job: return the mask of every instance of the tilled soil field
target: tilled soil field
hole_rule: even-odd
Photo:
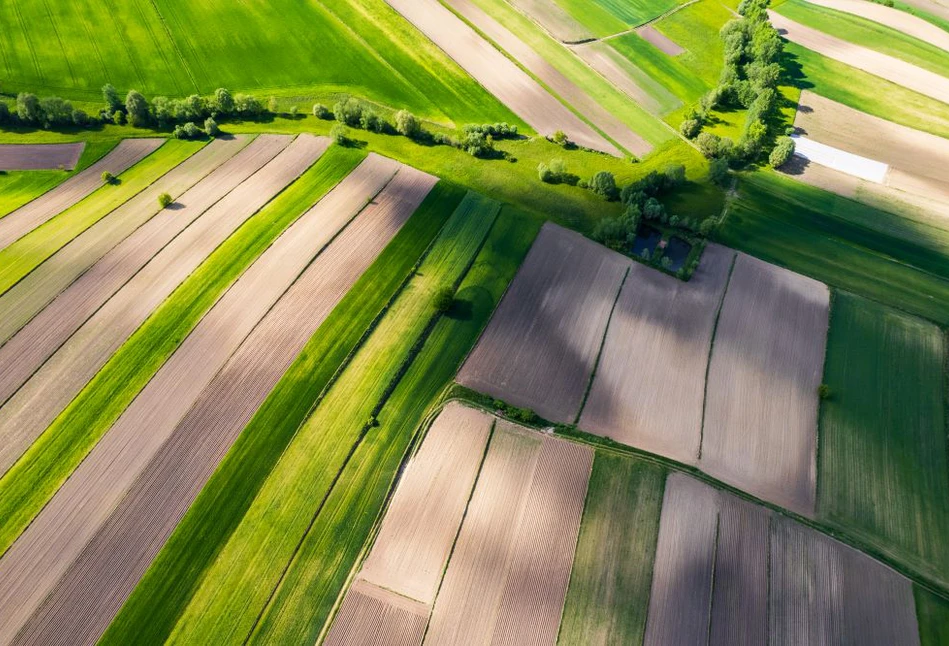
[[[673,56],[677,56],[686,50],[680,46],[652,26],[646,26],[635,30],[638,35],[664,53]]]
[[[72,170],[78,162],[85,146],[84,142],[64,144],[6,144],[0,145],[0,171],[53,170],[59,169]]]
[[[594,39],[594,34],[576,20],[554,0],[512,0],[512,4],[528,15],[545,29],[555,38],[566,43],[574,43]]]
[[[949,33],[929,22],[902,10],[863,0],[808,0],[810,3],[852,14],[887,26],[940,48],[949,51]]]
[[[633,64],[605,42],[598,41],[576,46],[572,49],[584,62],[652,114],[657,115],[661,114],[663,110],[659,102],[640,85],[626,69]],[[671,100],[681,104],[678,100],[670,94]]]
[[[416,646],[421,645],[430,611],[426,605],[413,601],[364,581],[357,581],[351,587],[324,642],[324,646]]]
[[[512,404],[533,409],[545,419],[572,424],[577,416],[617,294],[632,261],[573,232],[549,223],[542,229],[518,273],[480,340],[458,375],[458,381],[464,385],[502,399]]]

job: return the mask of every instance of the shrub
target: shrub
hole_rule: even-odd
[[[687,119],[680,124],[680,131],[682,135],[689,139],[694,139],[700,132],[702,125],[698,119]]]
[[[375,111],[367,107],[363,107],[360,115],[358,124],[362,129],[373,132],[380,133],[384,132],[386,124],[384,120],[377,115]]]
[[[315,103],[312,108],[312,112],[313,116],[319,119],[326,119],[330,118],[331,114],[327,106],[321,103]]]
[[[818,395],[819,399],[824,400],[829,399],[832,394],[832,390],[829,385],[825,383],[821,383],[818,387]]]
[[[106,184],[112,184],[116,183],[116,178],[111,172],[107,171],[103,171],[101,175],[101,180]]]
[[[289,110],[289,114],[290,118],[294,119],[296,118],[299,111],[298,106],[294,105],[292,106],[291,106]]]
[[[702,221],[698,228],[700,235],[707,237],[711,235],[716,229],[719,223],[718,219],[711,217],[709,217]],[[727,167],[726,172],[727,174]]]
[[[495,139],[509,139],[517,137],[517,127],[506,123],[496,123],[492,124],[468,124],[463,127],[463,132],[467,135],[472,133],[481,135],[486,137],[489,136]]]
[[[491,154],[494,149],[492,136],[481,131],[474,130],[466,133],[464,140],[461,143],[461,148],[470,155],[477,157],[485,157]]]
[[[727,159],[713,159],[710,163],[708,175],[709,180],[719,186],[725,186],[729,178],[729,171]]]
[[[279,107],[278,101],[275,96],[271,96],[268,101],[268,105],[267,107],[269,112],[274,114],[278,113]]]
[[[442,314],[448,312],[454,304],[455,294],[453,288],[445,286],[439,289],[433,296],[432,305],[435,311]]]
[[[552,141],[556,144],[561,146],[565,146],[569,144],[569,140],[566,134],[563,130],[556,130],[552,136]]]
[[[618,192],[614,175],[608,171],[599,171],[593,177],[590,182],[590,189],[595,193],[603,197],[608,200],[613,200],[617,198]]]
[[[264,112],[262,103],[254,96],[242,94],[238,94],[234,96],[235,106],[235,112],[244,118],[259,118]]]
[[[16,100],[16,110],[18,118],[25,123],[41,123],[43,116],[42,109],[38,98],[35,94],[29,93],[18,93]]]
[[[538,176],[541,181],[547,183],[554,183],[555,179],[554,174],[548,166],[548,165],[542,162],[538,166]]]
[[[422,129],[420,120],[413,114],[404,109],[397,112],[395,116],[395,129],[401,134],[409,138],[414,139],[421,134]]]
[[[144,126],[148,122],[149,112],[148,103],[142,94],[134,90],[130,90],[126,98],[125,105],[129,123],[133,126],[138,127]]]
[[[707,132],[702,132],[696,139],[696,144],[703,155],[710,159],[714,159],[722,156],[722,149],[721,138],[714,134]]]
[[[223,88],[218,88],[215,92],[210,102],[211,109],[219,116],[229,116],[235,112],[236,106],[235,100],[227,89]]]
[[[211,137],[215,137],[219,135],[220,131],[219,127],[217,123],[213,117],[208,117],[204,123],[204,130],[207,135]]]
[[[778,168],[787,162],[793,154],[795,149],[795,141],[790,137],[786,136],[779,138],[776,145],[769,154],[769,162],[774,168]]]
[[[338,145],[345,146],[349,144],[348,130],[343,124],[337,124],[332,127],[329,134],[332,140]]]
[[[74,109],[72,112],[71,117],[73,124],[79,127],[85,127],[89,125],[90,119],[87,113],[80,109]],[[0,123],[4,122],[1,114],[0,115]],[[2,112],[0,108],[0,113]]]
[[[173,199],[171,195],[167,193],[161,193],[158,197],[158,203],[163,210],[173,203]]]
[[[126,122],[126,116],[124,112],[120,111],[115,111],[112,116],[113,123],[116,125],[124,125]]]
[[[346,126],[359,127],[363,111],[363,106],[359,101],[351,97],[348,97],[339,101],[334,105],[333,112],[335,119]]]
[[[200,138],[204,133],[197,125],[192,122],[188,122],[184,124],[176,126],[173,132],[173,136],[178,139],[183,139],[187,140]]]
[[[115,87],[110,84],[106,84],[102,89],[103,98],[106,104],[106,108],[109,115],[122,109],[122,103],[118,92]]]

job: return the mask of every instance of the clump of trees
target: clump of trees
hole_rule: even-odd
[[[769,162],[774,168],[778,168],[787,162],[793,154],[795,149],[795,142],[790,136],[785,136],[779,138],[775,146],[769,154]]]

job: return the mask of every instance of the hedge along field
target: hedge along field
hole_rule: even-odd
[[[883,232],[865,223],[877,219],[894,224],[897,217],[772,172],[758,172],[741,176],[738,186],[738,197],[730,203],[724,222],[715,237],[726,245],[832,285],[926,318],[944,325],[949,323],[949,277],[933,274],[920,260],[928,258],[934,264],[940,257],[919,244],[912,244],[893,235],[898,227]]]
[[[206,142],[193,142],[177,140],[168,140],[148,156],[117,177],[117,183],[104,185],[73,206],[24,236],[0,252],[0,293],[4,292],[68,242],[146,188],[203,147]]]
[[[364,152],[333,146],[299,179],[259,212],[248,220],[203,262],[121,347],[21,458],[0,480],[0,514],[5,520],[0,530],[0,553],[4,552],[98,440],[107,430],[219,297],[291,222],[347,174],[365,156]]]
[[[377,316],[382,311],[464,195],[464,190],[441,182],[319,328],[244,430],[151,566],[103,638],[104,643],[126,644],[138,638],[150,643],[165,640],[204,574],[241,519],[275,464],[303,421]]]
[[[486,323],[528,249],[541,224],[505,207],[499,216],[485,244],[458,290],[455,309],[439,319],[421,351],[379,414],[380,427],[371,429],[346,468],[305,540],[286,578],[251,638],[253,643],[314,642],[328,619],[333,606],[370,535],[415,429],[433,398],[449,382]]]
[[[424,38],[383,7],[381,0],[345,0],[332,9],[322,3],[279,0],[263,3],[196,3],[185,0],[161,0],[119,3],[71,2],[34,2],[0,6],[0,24],[15,26],[5,31],[0,45],[5,65],[5,88],[99,101],[99,88],[109,81],[122,91],[135,88],[147,96],[208,94],[221,85],[235,91],[304,96],[351,92],[400,108],[406,107],[435,120],[518,122],[516,118]],[[372,17],[353,18],[351,11],[365,12]]]
[[[947,452],[946,419],[945,339],[943,331],[934,325],[846,293],[836,293],[828,343],[824,382],[830,387],[831,396],[822,402],[820,427],[818,513],[822,519],[853,534],[900,561],[945,585],[949,582],[949,545],[945,538],[949,531],[949,456]]]
[[[933,45],[908,35],[898,30],[852,14],[809,3],[804,0],[787,0],[775,6],[777,11],[781,14],[806,26],[814,28],[847,41],[900,59],[943,76],[949,76],[949,53]]]

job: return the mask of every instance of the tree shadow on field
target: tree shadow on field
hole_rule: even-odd
[[[472,300],[460,298],[456,297],[450,308],[443,314],[450,319],[462,321],[469,321],[473,318],[474,310],[474,304]]]

